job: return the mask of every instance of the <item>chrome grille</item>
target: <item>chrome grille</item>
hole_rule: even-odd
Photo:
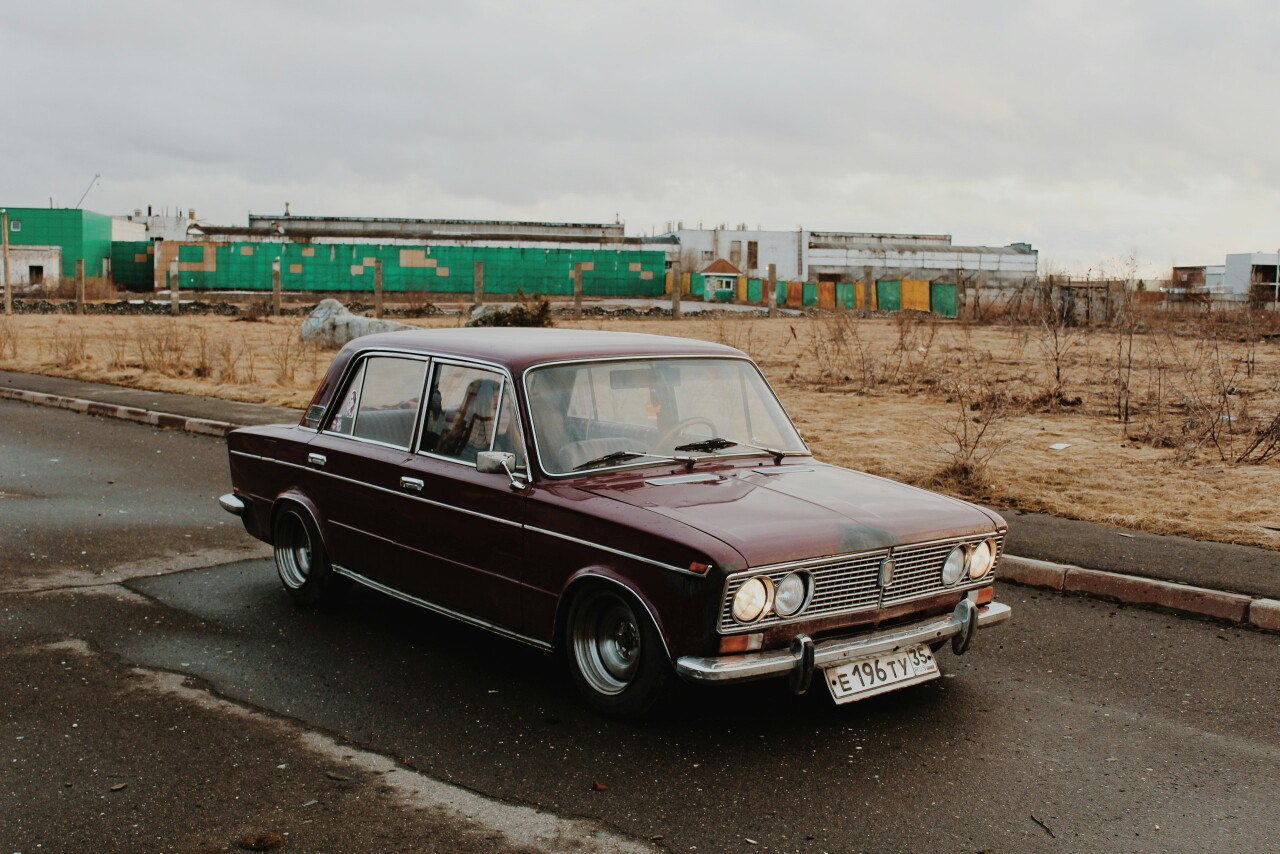
[[[881,560],[891,552],[886,549],[798,562],[730,578],[727,584],[720,617],[720,631],[754,630],[780,623],[854,613],[900,603],[947,590],[941,581],[942,565],[950,551],[958,544],[975,544],[986,539],[994,539],[996,543],[996,563],[987,575],[975,581],[965,579],[951,589],[962,590],[989,582],[1003,550],[1003,536],[978,535],[897,547],[892,550],[895,566],[894,576],[888,587],[882,589],[877,585]],[[775,585],[786,575],[799,569],[806,570],[811,574],[814,584],[810,602],[798,617],[783,619],[772,613],[756,622],[744,627],[732,617],[732,601],[739,588],[750,578],[768,576]]]
[[[880,590],[877,583],[880,562],[889,553],[886,548],[877,551],[802,562],[731,579],[727,587],[720,620],[722,632],[743,627],[732,617],[732,601],[739,588],[750,578],[767,576],[776,584],[788,574],[798,569],[804,569],[812,575],[814,585],[809,605],[803,612],[805,618],[834,615],[873,609],[879,606]],[[752,628],[769,626],[784,621],[773,612],[751,625]]]

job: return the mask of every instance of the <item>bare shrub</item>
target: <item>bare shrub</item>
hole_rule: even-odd
[[[235,384],[239,382],[240,378],[239,365],[244,356],[244,349],[241,343],[233,343],[228,337],[222,336],[212,346],[212,362],[214,374],[219,382]]]
[[[929,485],[956,488],[968,492],[980,492],[988,487],[988,467],[992,460],[1014,442],[1006,427],[1012,409],[989,379],[977,378],[971,382],[960,383],[952,389],[953,416],[948,419],[935,422],[934,429],[945,440],[940,449],[946,461],[931,477]]]
[[[191,371],[195,377],[204,378],[212,375],[212,368],[210,358],[210,346],[207,333],[204,327],[197,327],[194,345],[195,355],[195,364]]]
[[[77,329],[54,336],[52,344],[55,360],[65,367],[79,366],[87,360],[87,340],[83,331]]]
[[[837,312],[820,316],[812,321],[812,332],[809,345],[809,355],[818,372],[820,378],[854,383],[859,390],[867,390],[883,381],[883,363],[861,334],[860,317],[855,312]]]
[[[152,371],[171,376],[178,376],[183,373],[188,342],[187,329],[174,320],[164,320],[157,324],[145,324],[138,333],[136,343],[141,367],[147,371]]]
[[[715,319],[714,324],[715,337],[718,343],[746,352],[750,352],[754,336],[755,323],[753,319],[739,317],[735,318],[731,317],[726,313],[719,313]]]
[[[128,350],[132,340],[132,336],[127,334],[108,334],[105,339],[108,356],[108,367],[116,370],[128,367]]]
[[[85,300],[107,300],[119,298],[123,290],[111,280],[100,276],[86,276],[84,280]],[[74,300],[77,294],[76,282],[73,275],[63,275],[56,284],[46,288],[45,293],[50,297]]]
[[[1236,457],[1235,462],[1258,465],[1280,458],[1280,410],[1256,433],[1253,441]]]
[[[933,348],[939,329],[937,317],[927,312],[902,311],[895,318],[897,339],[894,351],[896,362],[892,368],[891,381],[906,385],[908,392],[914,392],[930,368]]]
[[[1070,326],[1068,317],[1060,311],[1053,311],[1041,322],[1041,332],[1036,342],[1039,346],[1047,362],[1049,383],[1044,392],[1044,400],[1049,406],[1078,405],[1082,402],[1080,398],[1067,398],[1065,391],[1071,354],[1082,344],[1083,336],[1081,331]]]
[[[268,344],[267,353],[275,373],[275,383],[281,387],[294,383],[299,362],[302,355],[303,345],[297,329],[289,327],[281,334],[277,334]]]

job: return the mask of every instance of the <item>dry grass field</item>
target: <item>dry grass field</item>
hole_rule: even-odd
[[[703,338],[737,346],[757,359],[816,454],[825,460],[1001,505],[1148,530],[1280,549],[1280,457],[1267,455],[1280,449],[1280,348],[1274,322],[1240,316],[1209,323],[1147,320],[1118,328],[1085,330],[1055,325],[968,325],[905,314],[893,319],[863,319],[844,313],[828,317],[590,320],[571,325]],[[306,404],[332,354],[300,344],[297,318],[252,322],[209,316],[191,318],[22,315],[0,320],[0,367],[161,390],[299,407]],[[458,325],[458,318],[412,321],[427,326]]]

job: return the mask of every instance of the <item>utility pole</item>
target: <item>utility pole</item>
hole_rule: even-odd
[[[474,303],[478,306],[483,304],[484,298],[483,269],[483,261],[476,261],[474,264]]]
[[[10,278],[9,247],[8,235],[9,231],[7,210],[0,210],[0,232],[2,232],[3,250],[3,264],[5,311],[5,315],[12,315],[12,287]]]
[[[75,314],[80,315],[84,315],[85,292],[84,263],[84,259],[78,259],[75,263]]]
[[[573,292],[574,320],[580,320],[582,316],[582,262],[576,262],[573,266]]]
[[[170,262],[170,277],[171,315],[177,316],[180,312],[179,279],[179,264],[176,258]]]
[[[772,317],[777,317],[776,280],[776,263],[770,263],[768,266],[768,274],[766,283],[764,296],[767,306],[767,316]]]
[[[683,276],[682,265],[677,258],[672,271],[671,304],[671,316],[673,320],[679,320],[681,317],[682,305],[682,282]]]
[[[281,259],[278,257],[272,261],[272,272],[271,276],[272,288],[272,316],[279,317],[281,313]]]

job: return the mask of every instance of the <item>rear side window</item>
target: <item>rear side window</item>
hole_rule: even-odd
[[[376,356],[370,356],[362,362],[346,393],[330,427],[330,431],[406,449],[410,447],[425,379],[426,362],[421,360]]]

